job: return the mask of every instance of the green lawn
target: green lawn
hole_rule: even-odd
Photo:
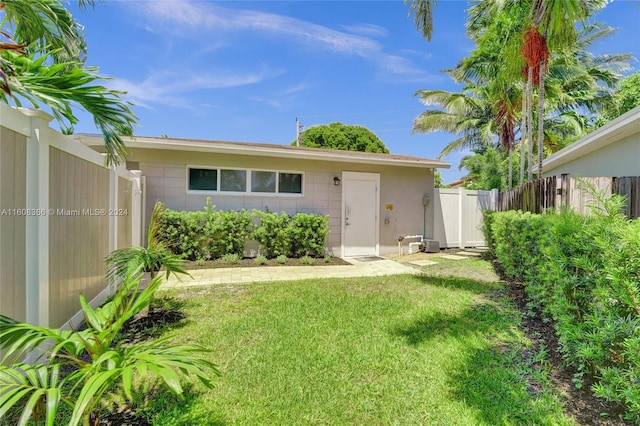
[[[214,390],[207,390],[196,384],[188,388],[186,400],[181,401],[161,391],[139,404],[152,423],[158,425],[275,425],[316,424],[329,425],[506,425],[511,424],[560,425],[574,423],[563,416],[561,404],[537,363],[538,356],[518,330],[519,316],[500,295],[501,285],[492,273],[489,263],[481,260],[467,260],[449,265],[459,276],[445,276],[446,266],[436,268],[432,276],[401,276],[349,279],[338,279],[221,286],[159,293],[160,302],[178,307],[187,316],[182,322],[165,332],[181,342],[196,342],[212,348],[211,359],[219,365],[223,374]]]

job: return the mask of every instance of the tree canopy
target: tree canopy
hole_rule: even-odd
[[[475,49],[458,63],[454,69],[444,70],[461,88],[460,92],[449,92],[437,89],[420,90],[415,93],[428,108],[414,120],[413,133],[447,131],[458,136],[441,151],[440,158],[455,150],[478,150],[484,153],[488,147],[496,148],[501,155],[509,157],[506,183],[509,188],[516,179],[523,183],[525,165],[529,170],[529,180],[533,163],[534,129],[537,133],[538,164],[544,155],[554,152],[585,134],[594,115],[609,104],[613,110],[618,102],[612,102],[613,92],[619,79],[629,68],[630,54],[614,54],[596,55],[588,52],[592,43],[610,34],[613,29],[597,22],[582,22],[602,7],[602,2],[594,2],[587,7],[581,3],[569,2],[573,8],[570,13],[562,7],[562,2],[547,0],[535,0],[519,2],[486,1],[473,3],[468,12],[467,35],[475,43]],[[530,50],[537,48],[550,51],[544,58],[535,60],[531,68],[522,56],[525,45],[525,33],[537,25],[548,38],[543,45],[529,46]],[[519,142],[520,148],[520,179],[512,178],[512,154]],[[467,160],[468,165],[478,168],[488,166],[488,161]],[[572,28],[563,33],[564,26]],[[629,88],[638,87],[631,82]]]
[[[602,114],[606,120],[612,120],[638,106],[640,106],[640,71],[636,71],[636,72],[624,78],[621,82],[618,88],[614,93],[613,97],[613,101],[610,106],[605,107]]]
[[[300,146],[330,149],[379,153],[389,153],[389,151],[382,141],[372,132],[363,126],[353,125],[346,125],[339,122],[335,122],[327,125],[320,125],[311,127],[301,133],[300,138]],[[296,146],[296,140],[291,144]]]

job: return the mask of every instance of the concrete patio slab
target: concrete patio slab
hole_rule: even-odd
[[[452,260],[462,260],[467,259],[469,258],[465,256],[453,255],[445,255],[439,257],[442,258]]]
[[[457,255],[469,256],[474,257],[481,257],[482,254],[478,252],[466,251],[460,251],[462,252],[458,252]]]
[[[418,261],[409,262],[410,264],[420,266],[430,266],[438,264],[438,262],[427,260],[416,260]]]
[[[471,252],[484,253],[489,251],[489,248],[487,247],[476,247],[472,248],[466,248],[465,251]]]
[[[242,268],[219,268],[188,271],[194,278],[182,277],[178,280],[173,275],[161,285],[160,289],[172,289],[203,286],[259,282],[282,281],[318,278],[339,278],[394,275],[401,274],[422,274],[419,269],[384,258],[374,261],[360,261],[355,258],[344,258],[350,265],[327,266],[323,265],[309,266],[277,266]]]

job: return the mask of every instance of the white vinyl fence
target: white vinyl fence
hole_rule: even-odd
[[[81,318],[78,295],[82,294],[95,305],[101,302],[111,292],[106,283],[104,259],[111,250],[140,244],[142,198],[139,175],[122,167],[105,168],[103,156],[68,136],[63,135],[48,127],[52,117],[43,111],[16,109],[0,103],[0,313],[20,321],[43,326],[75,326]]]
[[[483,219],[482,209],[494,209],[498,194],[497,190],[489,191],[467,190],[463,188],[436,188],[434,204],[434,240],[439,241],[441,248],[459,248],[485,246],[486,242],[481,228]]]

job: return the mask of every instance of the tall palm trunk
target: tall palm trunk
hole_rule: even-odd
[[[520,173],[519,186],[523,185],[525,181],[525,148],[527,133],[527,122],[528,108],[527,104],[528,100],[528,84],[525,83],[522,92],[522,106],[521,123],[521,127],[520,158]]]
[[[542,166],[544,150],[544,134],[543,130],[544,110],[544,88],[545,76],[545,60],[543,59],[540,63],[539,88],[538,103],[538,178],[541,178],[543,173],[543,166]]]
[[[533,140],[533,107],[532,109],[533,101],[533,67],[529,67],[527,85],[528,89],[527,89],[529,97],[528,102],[527,120],[528,120],[527,130],[528,136],[527,138],[528,146],[527,164],[528,170],[527,181],[532,181],[532,174],[533,154],[532,150]]]
[[[513,185],[513,177],[512,179],[513,170],[512,172],[513,166],[513,147],[510,147],[508,155],[508,190],[512,189]]]

